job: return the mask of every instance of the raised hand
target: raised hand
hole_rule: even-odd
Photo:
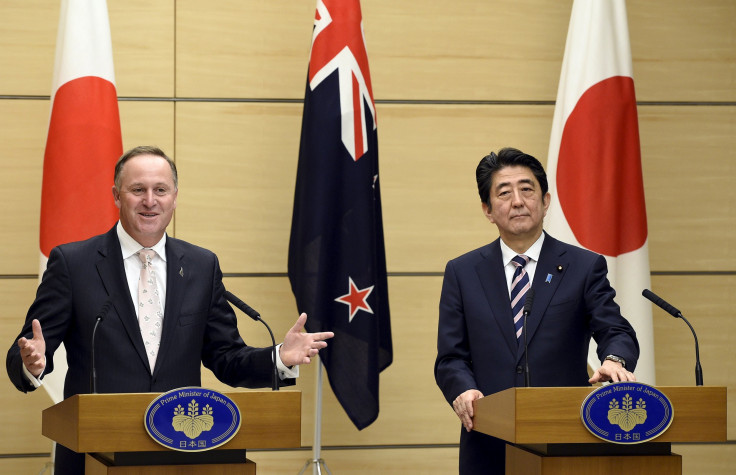
[[[33,338],[30,340],[24,337],[19,338],[17,343],[19,347],[22,360],[25,366],[34,377],[41,375],[45,368],[46,364],[45,351],[46,347],[40,323],[37,319],[33,319],[32,326]]]
[[[290,367],[295,365],[304,364],[309,364],[312,358],[317,355],[320,349],[324,348],[328,345],[324,340],[334,337],[334,332],[307,333],[303,331],[307,318],[307,313],[302,313],[297,320],[295,324],[287,333],[280,348],[280,357],[283,364]]]

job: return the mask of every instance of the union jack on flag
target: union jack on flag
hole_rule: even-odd
[[[376,130],[375,111],[367,55],[365,46],[359,2],[339,2],[327,0],[318,2],[309,63],[309,88],[313,91],[328,77],[337,71],[339,83],[339,94],[341,117],[341,139],[354,161],[358,160],[368,148],[368,143],[365,108],[367,106],[373,119],[373,130]],[[325,4],[329,4],[335,15],[334,18]]]
[[[307,328],[310,332],[333,331],[335,336],[320,354],[335,395],[356,427],[363,430],[378,417],[379,373],[393,362],[378,166],[376,115],[362,25],[359,0],[318,0],[314,25],[305,97],[289,251],[289,277],[299,311],[308,313]]]

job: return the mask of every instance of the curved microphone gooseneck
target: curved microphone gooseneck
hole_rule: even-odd
[[[272,386],[273,391],[279,391],[278,376],[278,370],[276,362],[276,345],[274,336],[270,327],[261,317],[259,313],[243,301],[230,292],[225,290],[224,295],[227,300],[254,320],[263,323],[266,327],[271,337],[272,343],[272,360],[273,365]]]
[[[699,354],[699,348],[697,336],[692,326],[679,310],[671,305],[648,289],[645,289],[641,292],[643,296],[661,308],[674,317],[682,319],[689,327],[694,337],[695,342],[696,362],[695,372],[696,386],[703,386],[703,377]]]

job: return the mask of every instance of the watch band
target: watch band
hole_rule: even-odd
[[[626,363],[625,359],[615,355],[609,355],[604,358],[604,362],[606,360],[610,360],[621,364],[624,368],[626,367]]]

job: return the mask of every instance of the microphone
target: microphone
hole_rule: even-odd
[[[101,308],[96,317],[96,321],[93,328],[91,343],[91,356],[92,360],[91,377],[91,394],[97,394],[96,373],[95,344],[96,337],[96,333],[98,326],[105,317],[112,305],[112,297],[111,295]]]
[[[531,387],[530,378],[530,373],[528,361],[528,351],[527,328],[527,318],[531,311],[534,299],[534,289],[530,288],[527,292],[523,309],[523,327],[522,331],[524,338],[525,379],[525,387]]]
[[[683,319],[690,329],[694,337],[695,342],[696,362],[695,372],[696,386],[703,386],[703,378],[699,355],[699,348],[697,336],[692,326],[679,310],[671,305],[648,289],[644,289],[642,293],[643,296],[676,318]]]
[[[644,289],[642,292],[642,295],[649,300],[676,318],[682,318],[681,312],[676,308],[671,305],[648,289]]]
[[[243,301],[227,290],[224,293],[225,299],[254,320],[259,321],[265,325],[272,339],[272,362],[273,364],[272,391],[279,391],[278,376],[278,370],[276,362],[276,345],[274,336],[271,329],[265,321],[261,317],[259,313]]]
[[[260,314],[254,309],[230,292],[225,290],[225,297],[227,300],[254,320],[263,322],[265,324],[261,318]]]

